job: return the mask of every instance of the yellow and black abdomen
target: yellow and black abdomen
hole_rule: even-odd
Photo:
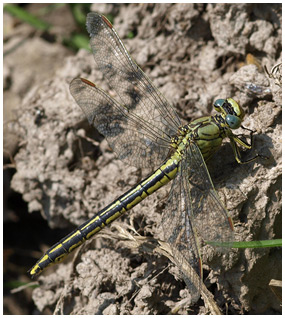
[[[178,170],[179,156],[176,154],[169,159],[158,169],[152,174],[106,207],[84,223],[49,249],[30,270],[30,274],[33,276],[38,274],[45,268],[51,264],[59,262],[73,250],[82,244],[107,225],[132,208],[148,196],[166,184],[174,178]]]

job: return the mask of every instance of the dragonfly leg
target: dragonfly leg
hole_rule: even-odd
[[[269,158],[265,156],[258,154],[251,158],[246,160],[243,160],[241,157],[240,151],[237,145],[238,144],[247,149],[252,149],[253,145],[253,133],[256,132],[248,128],[241,126],[241,128],[245,129],[249,131],[250,131],[250,143],[246,142],[248,141],[243,140],[238,136],[240,135],[231,135],[230,137],[230,141],[234,154],[236,161],[240,164],[246,164],[252,162],[258,158],[267,159]]]

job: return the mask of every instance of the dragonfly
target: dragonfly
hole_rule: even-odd
[[[91,11],[87,16],[87,30],[90,36],[90,43],[93,55],[99,69],[107,80],[112,90],[116,92],[118,99],[114,98],[85,78],[75,78],[70,84],[71,94],[86,116],[90,124],[103,134],[119,159],[138,168],[151,167],[154,172],[93,216],[49,249],[45,253],[29,271],[32,277],[37,275],[50,265],[60,261],[71,252],[130,209],[171,181],[172,183],[166,206],[163,212],[162,223],[166,242],[170,245],[175,263],[180,270],[194,301],[199,298],[202,275],[201,246],[202,242],[221,242],[227,247],[231,247],[234,241],[234,228],[232,219],[217,194],[208,171],[206,163],[220,147],[224,138],[228,138],[232,147],[235,158],[238,163],[246,163],[256,159],[257,155],[248,160],[243,160],[239,148],[252,149],[252,130],[249,143],[244,136],[236,135],[231,131],[242,126],[245,113],[241,106],[232,98],[218,99],[214,102],[215,115],[198,118],[183,126],[175,110],[131,57],[110,21],[103,15]],[[185,261],[195,270],[193,275],[186,274],[183,265]]]

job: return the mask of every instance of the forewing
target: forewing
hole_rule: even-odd
[[[85,114],[90,124],[95,126],[107,139],[109,144],[120,159],[131,165],[138,167],[153,167],[161,163],[167,156],[169,149],[169,138],[153,130],[144,119],[139,118],[134,114],[121,105],[114,99],[101,89],[97,87],[92,83],[84,79],[76,78],[70,83],[70,91],[72,95]]]
[[[128,111],[128,112],[141,119],[159,135],[160,134],[164,139],[166,135],[170,137],[177,133],[177,129],[181,124],[179,118],[174,110],[165,98],[152,83],[144,73],[132,59],[123,44],[110,22],[102,15],[93,12],[88,14],[87,19],[87,29],[90,35],[90,43],[95,61],[107,80],[111,88],[116,92],[120,99],[121,103]]]

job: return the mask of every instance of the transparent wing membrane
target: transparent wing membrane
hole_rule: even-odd
[[[211,241],[227,243],[223,246],[231,247],[234,240],[234,234],[231,219],[227,211],[223,206],[214,188],[202,155],[199,149],[195,143],[190,142],[184,154],[179,168],[179,172],[173,182],[169,196],[168,203],[163,216],[163,225],[165,237],[172,249],[176,264],[182,273],[185,281],[191,293],[192,301],[196,301],[200,294],[202,274],[202,262],[199,250],[200,243],[198,235],[205,241]],[[184,264],[185,260],[196,271],[191,273],[184,271]]]
[[[169,137],[165,135],[165,132],[160,132],[156,129],[148,122],[138,116],[134,113],[129,111],[112,98],[105,92],[88,81],[77,78],[72,81],[70,85],[70,91],[74,98],[85,114],[90,124],[94,125],[107,139],[110,146],[120,159],[131,165],[138,167],[155,167],[165,160],[169,151],[170,141]]]
[[[193,222],[199,234],[205,242],[209,241],[222,242],[227,243],[228,247],[232,246],[232,242],[234,241],[234,233],[232,220],[228,212],[221,202],[216,192],[207,168],[200,150],[194,142],[190,142],[189,148],[187,150],[187,174],[189,179],[190,193],[192,201],[193,217]]]
[[[169,195],[168,202],[163,215],[163,226],[165,239],[170,244],[175,261],[176,264],[182,273],[185,281],[191,293],[192,300],[194,301],[198,299],[200,295],[200,291],[202,275],[202,263],[199,251],[199,243],[195,231],[193,220],[190,192],[188,178],[186,173],[188,164],[186,160],[182,160],[178,173],[172,184],[171,190]],[[193,272],[187,274],[184,269],[184,262],[188,262],[195,271],[197,274]]]
[[[112,26],[106,18],[96,13],[89,13],[87,17],[87,29],[91,37],[90,42],[95,62],[106,78],[110,86],[118,95],[122,104],[131,113],[135,114],[139,117],[142,118],[161,134],[163,131],[167,137],[177,133],[177,129],[181,124],[180,120],[175,111],[165,98],[154,86],[150,80],[133,60],[129,54]]]

